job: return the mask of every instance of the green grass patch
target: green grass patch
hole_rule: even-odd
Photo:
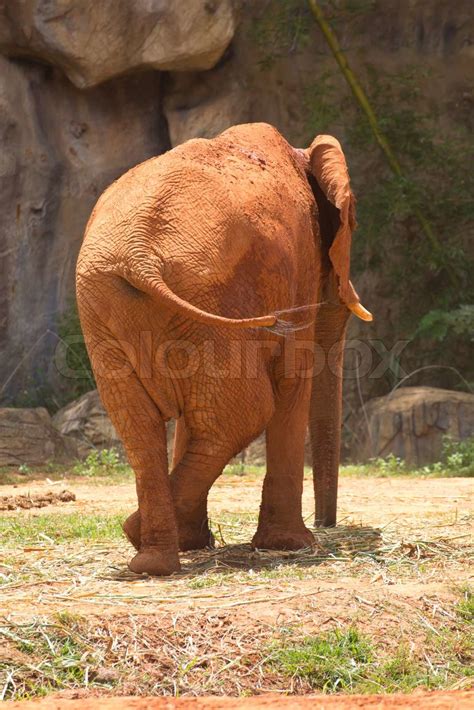
[[[276,670],[294,678],[308,681],[312,688],[318,689],[324,692],[350,691],[354,687],[355,679],[361,677],[373,659],[373,649],[369,641],[359,634],[356,629],[351,628],[346,631],[336,630],[310,638],[309,637],[294,645],[285,645],[273,653],[272,665]]]
[[[21,625],[9,624],[0,627],[0,639],[15,651],[11,653],[11,661],[8,657],[0,659],[0,675],[4,675],[6,680],[3,690],[3,699],[26,700],[32,698],[46,696],[52,692],[64,689],[98,685],[95,681],[97,675],[96,668],[100,661],[100,652],[83,634],[80,618],[63,611],[48,622],[35,621]],[[114,684],[109,678],[107,684],[110,688]]]
[[[394,653],[388,652],[354,627],[343,630],[337,629],[312,637],[307,637],[295,643],[286,639],[280,647],[271,649],[271,659],[269,663],[273,670],[292,678],[297,682],[324,693],[356,693],[360,694],[410,692],[418,688],[430,689],[449,688],[473,676],[472,664],[473,658],[472,640],[464,629],[453,631],[446,629],[427,639],[422,654],[414,653],[407,644],[402,642]]]
[[[456,609],[457,614],[466,622],[470,624],[474,624],[474,592],[471,587],[467,586],[462,591],[462,596],[461,601],[457,604]]]
[[[49,540],[56,542],[62,542],[77,539],[93,541],[101,541],[121,538],[123,534],[120,523],[126,518],[126,514],[112,514],[108,515],[98,514],[85,514],[77,512],[65,515],[60,513],[52,514],[29,515],[21,514],[8,517],[0,518],[0,536],[4,545],[9,545],[31,543],[39,543],[43,544]]]

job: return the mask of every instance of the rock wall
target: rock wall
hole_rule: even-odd
[[[45,383],[59,387],[51,355],[55,349],[58,319],[73,298],[75,262],[87,219],[99,195],[110,183],[135,164],[170,148],[168,130],[162,109],[164,73],[150,68],[173,70],[204,70],[216,63],[232,38],[234,27],[232,8],[228,0],[180,0],[170,3],[159,0],[81,0],[10,0],[0,3],[0,55],[0,100],[0,399],[40,405]]]
[[[50,355],[57,342],[54,334],[59,315],[73,295],[75,263],[85,225],[95,202],[103,189],[131,166],[168,148],[168,137],[160,118],[160,75],[154,72],[114,79],[98,88],[79,90],[56,68],[26,60],[10,60],[0,57],[0,134],[2,142],[2,155],[0,165],[0,232],[2,260],[0,287],[0,335],[2,346],[0,365],[1,380],[6,379],[33,346],[33,351],[11,384],[14,391],[52,377]]]
[[[85,224],[96,199],[103,189],[130,166],[194,136],[211,137],[234,123],[265,120],[276,125],[294,145],[307,145],[317,131],[332,132],[346,145],[355,191],[362,196],[379,155],[377,147],[357,152],[348,139],[349,128],[339,116],[352,99],[303,0],[101,0],[0,0],[0,251],[0,379],[1,401],[16,401],[24,391],[37,406],[36,389],[45,382],[56,386],[51,360],[58,320],[73,295],[74,265]],[[440,126],[461,126],[473,132],[474,24],[471,0],[430,0],[376,0],[349,2],[330,3],[331,21],[354,68],[367,80],[369,66],[376,72],[416,66],[419,100],[440,115]],[[364,302],[377,316],[371,327],[352,320],[351,339],[383,340],[382,351],[390,351],[397,340],[407,334],[400,299],[387,284],[382,265],[363,256],[358,260],[354,280]],[[352,374],[345,385],[349,409],[359,406],[360,398],[386,393],[393,383],[393,373],[370,377],[381,356],[371,347],[374,368],[357,379],[353,367],[358,349],[347,357]],[[434,359],[433,354],[411,345],[407,350],[407,369]],[[427,384],[457,385],[456,376],[447,371],[430,375]],[[330,98],[333,111],[329,116],[323,100],[329,80],[335,82]],[[462,369],[467,354],[458,350],[449,361]]]

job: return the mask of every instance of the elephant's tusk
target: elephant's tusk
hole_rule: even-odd
[[[348,304],[348,308],[359,318],[364,321],[368,322],[373,321],[373,316],[368,310],[364,308],[360,302],[355,302],[357,303]]]

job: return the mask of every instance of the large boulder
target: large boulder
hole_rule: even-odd
[[[51,462],[58,463],[67,463],[77,457],[77,451],[74,440],[61,435],[53,425],[49,414],[45,408],[1,408],[0,413],[0,466],[41,465]]]
[[[9,56],[27,56],[59,67],[78,88],[85,88],[93,86],[119,75],[133,71],[151,69],[180,71],[205,70],[214,66],[232,39],[235,27],[231,0],[96,0],[15,0],[0,4],[0,52]]]
[[[408,387],[396,389],[392,394],[370,400],[365,407],[365,414],[360,411],[357,416],[357,422],[353,422],[354,442],[350,457],[358,461],[365,461],[373,457],[385,457],[392,454],[412,465],[417,466],[439,461],[442,453],[443,437],[448,436],[458,441],[474,436],[474,395],[467,393],[429,387]]]
[[[93,449],[121,448],[120,440],[102,404],[97,389],[86,393],[78,399],[65,406],[56,413],[53,418],[53,424],[62,435],[72,438],[76,443],[80,458],[85,458]]]

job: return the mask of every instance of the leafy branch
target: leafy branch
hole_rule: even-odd
[[[406,182],[400,164],[380,126],[375,113],[365,92],[356,76],[351,68],[335,34],[326,20],[317,0],[308,0],[310,9],[357,102],[366,116],[373,134],[385,157],[392,171],[401,181]],[[426,217],[417,205],[411,202],[411,210],[416,218],[430,243],[438,262],[448,273],[453,286],[459,286],[457,274],[449,263],[441,264],[443,257],[443,248]]]

